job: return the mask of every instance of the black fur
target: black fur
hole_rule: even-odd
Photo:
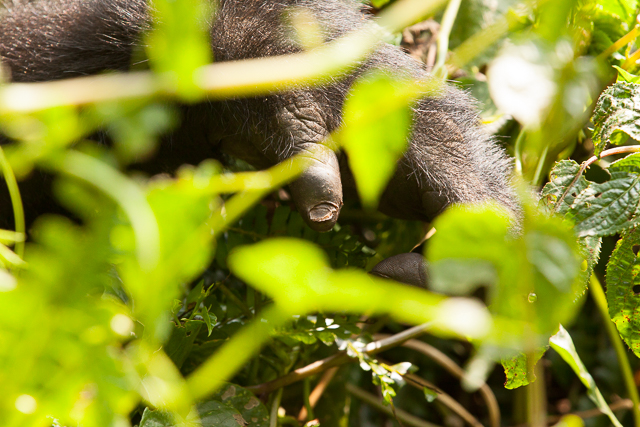
[[[517,217],[518,207],[509,184],[510,164],[503,152],[480,128],[474,100],[458,89],[447,86],[442,96],[422,99],[416,104],[411,144],[382,198],[379,210],[395,217],[430,221],[450,203],[496,200]],[[357,76],[368,69],[380,68],[396,75],[419,79],[428,77],[421,64],[395,46],[383,45],[353,73],[321,88],[303,89],[269,96],[204,103],[186,108],[182,126],[171,138],[173,148],[184,144],[193,161],[208,157],[214,144],[260,168],[274,164],[302,150],[308,150],[340,126],[342,105],[349,88]],[[13,0],[0,19],[0,57],[10,69],[12,81],[28,82],[59,79],[111,70],[126,70],[130,65],[135,47],[140,43],[141,34],[150,27],[148,8],[143,0],[42,0],[34,2]],[[327,42],[360,26],[368,19],[360,2],[351,0],[221,0],[211,27],[211,46],[216,62],[294,53],[300,50],[282,18],[283,12],[292,6],[304,7],[312,12],[324,29]],[[346,196],[355,197],[353,180],[343,155],[334,161],[333,154],[321,153],[317,172],[311,171],[292,186],[294,198],[303,214],[323,200],[328,199],[328,209],[334,217],[320,225],[306,218],[318,230],[333,225],[342,202],[340,179]],[[331,190],[308,196],[324,184]],[[160,153],[158,162],[168,155]]]

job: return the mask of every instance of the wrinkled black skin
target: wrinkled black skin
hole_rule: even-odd
[[[306,151],[314,161],[313,166],[291,185],[292,196],[300,212],[311,227],[319,231],[329,230],[336,223],[344,197],[357,197],[353,180],[344,155],[336,155],[318,143],[340,126],[342,105],[349,88],[357,76],[375,67],[400,77],[427,78],[423,66],[395,46],[384,44],[352,74],[321,88],[303,89],[261,97],[210,102],[183,108],[182,126],[171,135],[151,164],[166,172],[183,162],[197,163],[217,149],[244,160],[258,168],[271,166],[297,153]],[[397,218],[430,221],[451,203],[496,200],[517,218],[518,208],[509,182],[510,163],[495,142],[480,129],[474,101],[462,91],[446,85],[442,96],[422,99],[416,103],[411,143],[381,199],[379,211]],[[144,0],[41,0],[37,2],[13,0],[0,17],[0,58],[9,69],[12,82],[29,82],[54,80],[129,68],[133,53],[150,24],[148,8]],[[282,15],[291,6],[307,8],[324,28],[326,42],[357,28],[368,19],[359,2],[352,0],[220,0],[210,31],[212,52],[217,62],[295,53],[300,51]],[[27,208],[42,213],[37,192],[25,191]],[[12,215],[3,201],[0,213],[4,219]],[[45,198],[41,203],[50,204],[52,200]]]

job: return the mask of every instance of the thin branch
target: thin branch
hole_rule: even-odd
[[[343,351],[295,370],[283,376],[271,381],[258,385],[246,387],[249,390],[256,394],[261,395],[270,393],[278,389],[289,385],[313,375],[323,372],[330,368],[357,360],[350,357]],[[400,345],[406,341],[421,335],[427,331],[430,327],[432,323],[425,323],[384,339],[367,344],[363,350],[363,353],[374,354]]]
[[[399,408],[395,408],[395,411],[383,403],[382,400],[371,394],[351,384],[347,383],[346,386],[347,391],[353,396],[380,412],[381,412],[391,417],[395,417],[406,426],[413,427],[439,427],[439,426],[423,420]]]
[[[417,19],[435,13],[447,0],[405,0],[392,5],[380,14],[379,19],[367,23],[359,29],[311,51],[288,55],[217,63],[204,66],[194,72],[195,83],[212,99],[245,96],[265,95],[277,90],[294,89],[303,85],[318,85],[330,82],[331,78],[355,68],[388,34],[412,24]],[[177,89],[166,77],[145,71],[83,77],[51,82],[31,83],[17,83],[6,85],[0,92],[0,112],[28,113],[58,106],[81,105],[116,100],[160,96],[174,97]]]
[[[604,60],[624,46],[629,43],[636,39],[640,33],[640,26],[636,25],[633,29],[626,34],[615,42],[605,50],[598,55],[597,58],[599,60]],[[626,69],[624,66],[622,68]]]
[[[308,401],[309,409],[312,410],[316,405],[322,395],[337,372],[339,367],[335,367],[326,371],[316,386],[313,390],[309,395]],[[302,422],[306,421],[310,412],[305,405],[300,411],[298,417],[298,421]]]
[[[594,156],[590,158],[582,164],[579,171],[563,193],[561,197],[558,201],[555,206],[554,211],[557,212],[559,208],[562,204],[570,190],[576,183],[582,175],[587,168],[592,164],[598,160],[611,155],[626,153],[640,152],[640,145],[633,146],[628,146],[618,147],[602,151],[599,156]]]
[[[483,425],[469,412],[458,402],[449,395],[443,391],[434,384],[414,374],[406,374],[402,377],[408,382],[406,383],[422,391],[425,387],[437,391],[436,400],[443,404],[466,422],[473,427],[483,427]]]
[[[409,340],[402,344],[402,346],[417,351],[433,360],[455,377],[462,380],[465,374],[463,369],[444,353],[432,346],[422,341],[416,340]],[[500,427],[501,417],[499,406],[496,398],[490,387],[484,382],[478,390],[486,404],[488,410],[491,427]],[[389,335],[382,334],[378,334],[373,337],[379,339],[385,338]]]

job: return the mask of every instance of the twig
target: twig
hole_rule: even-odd
[[[555,205],[554,212],[557,212],[559,208],[562,204],[570,190],[576,183],[582,175],[587,168],[596,161],[605,157],[612,155],[625,153],[640,152],[640,145],[633,146],[618,147],[602,151],[599,156],[594,156],[590,158],[582,164],[579,171],[563,193],[561,197]]]
[[[599,60],[604,60],[617,51],[622,47],[636,39],[640,33],[640,26],[636,25],[633,29],[626,34],[615,42],[605,50],[598,55],[597,58]],[[622,68],[627,69],[623,66]]]
[[[310,376],[324,371],[330,368],[357,360],[350,357],[344,352],[340,352],[326,358],[312,363],[304,367],[295,370],[283,376],[271,381],[258,385],[246,387],[249,390],[256,394],[261,395],[270,393],[278,389],[294,383]],[[432,323],[426,323],[406,330],[400,333],[378,341],[367,344],[362,353],[373,354],[395,347],[412,338],[414,338],[426,332]]]
[[[373,395],[351,384],[347,383],[346,386],[346,390],[352,395],[373,408],[389,416],[394,417],[394,416],[404,424],[410,427],[439,427],[439,426],[423,420],[397,407],[394,412],[389,406],[384,405],[380,399]]]
[[[219,283],[218,287],[226,296],[236,304],[249,320],[254,317],[253,313],[245,303],[241,300],[227,287],[223,283]]]
[[[434,384],[414,374],[406,374],[402,377],[408,382],[406,383],[422,391],[425,387],[437,391],[436,400],[444,405],[473,427],[484,427],[481,423],[457,401]]]
[[[337,372],[339,367],[335,367],[326,371],[316,386],[310,394],[308,400],[309,409],[313,409],[317,403],[331,381]],[[300,410],[298,417],[298,421],[302,422],[306,421],[309,414],[310,413],[306,406]]]
[[[402,346],[417,351],[430,358],[445,369],[451,374],[462,381],[465,374],[464,370],[444,353],[432,346],[424,342],[417,340],[409,340],[402,344]],[[501,417],[499,406],[496,398],[490,387],[484,382],[478,390],[486,404],[488,411],[491,427],[500,427]],[[388,336],[384,334],[378,334],[373,337],[376,339],[381,339]]]

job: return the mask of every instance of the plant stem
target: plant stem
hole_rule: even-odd
[[[434,69],[436,75],[441,75],[442,79],[447,79],[447,71],[445,65],[448,50],[450,34],[461,4],[461,0],[450,0],[442,19],[440,30],[438,33],[438,51],[437,60]]]
[[[308,377],[324,371],[332,367],[341,365],[355,360],[347,355],[346,352],[339,352],[324,359],[312,363],[304,367],[295,370],[285,375],[265,383],[253,386],[244,387],[257,395],[267,394]],[[369,354],[375,354],[400,345],[406,341],[421,335],[427,331],[430,327],[432,323],[426,323],[411,328],[407,330],[387,338],[367,344],[362,352]]]
[[[6,184],[8,188],[13,209],[14,216],[15,232],[22,234],[26,239],[26,233],[24,211],[19,189],[14,173],[1,147],[0,148],[0,165]],[[24,259],[24,248],[25,246],[24,241],[19,241],[15,243],[16,254],[22,259]]]
[[[280,405],[283,389],[279,389],[276,393],[273,400],[271,408],[270,417],[270,427],[277,427],[278,425],[278,412]]]
[[[405,425],[412,427],[438,427],[437,425],[430,423],[412,415],[398,408],[396,408],[394,412],[390,407],[385,405],[375,396],[347,382],[346,387],[347,391],[353,396],[380,412],[384,413],[393,418],[395,413],[395,417]]]
[[[634,427],[640,427],[640,399],[637,388],[635,384],[633,373],[628,359],[626,350],[616,328],[610,318],[606,297],[601,284],[595,275],[592,273],[589,288],[596,304],[603,318],[611,342],[615,350],[628,394],[633,404],[632,408],[634,419]]]
[[[612,54],[617,51],[625,45],[631,42],[635,39],[640,35],[640,26],[636,25],[633,29],[615,42],[597,57],[598,60],[604,60]],[[624,66],[621,68],[626,69],[626,67]],[[626,60],[625,63],[626,66]]]

